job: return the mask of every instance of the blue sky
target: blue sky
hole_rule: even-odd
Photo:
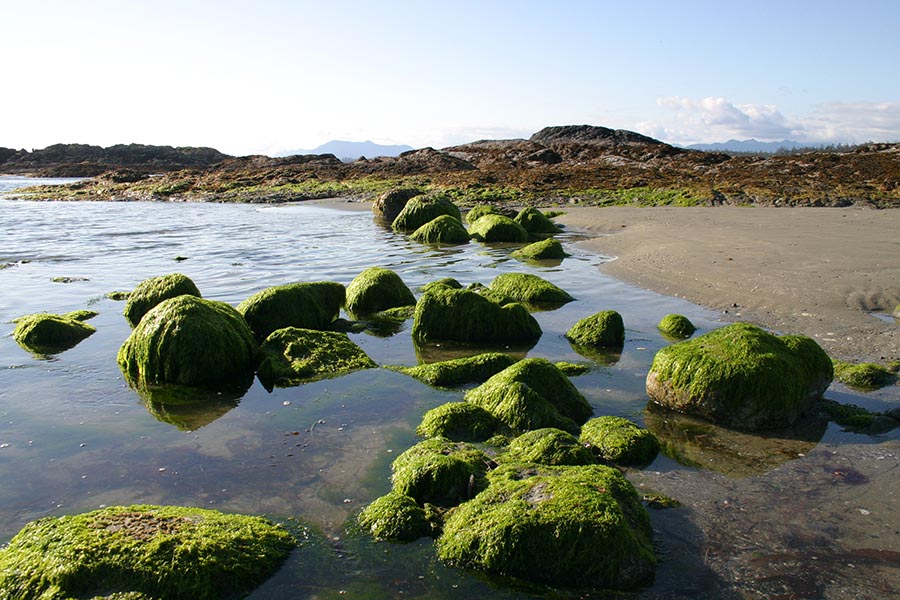
[[[335,139],[441,147],[486,138],[526,137],[543,126],[586,123],[634,130],[676,144],[744,139],[825,142],[900,141],[900,1],[878,0],[848,2],[787,0],[740,3],[716,1],[513,1],[395,2],[298,0],[212,1],[0,0],[0,42],[4,84],[0,90],[0,146],[32,149],[59,142],[107,145],[123,143],[211,146],[232,154],[266,153],[310,147]]]

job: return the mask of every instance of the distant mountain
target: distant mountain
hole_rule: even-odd
[[[283,156],[313,154],[331,154],[346,162],[352,161],[362,157],[370,158],[382,156],[395,157],[404,152],[414,149],[409,145],[381,145],[370,141],[358,142],[332,140],[313,149],[307,150],[293,150],[279,153],[275,156]]]
[[[738,140],[732,139],[725,142],[706,144],[695,144],[686,146],[687,149],[705,151],[722,152],[775,153],[782,149],[787,150],[792,150],[798,148],[813,148],[817,145],[788,140],[770,142],[763,142],[755,139],[743,140]]]

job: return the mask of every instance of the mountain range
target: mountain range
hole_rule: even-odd
[[[301,149],[278,152],[275,157],[283,157],[295,155],[326,154],[332,154],[346,163],[362,157],[372,158],[377,157],[394,157],[414,149],[409,145],[381,145],[371,141],[359,142],[332,140],[312,149]]]

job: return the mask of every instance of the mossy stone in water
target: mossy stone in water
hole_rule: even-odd
[[[470,233],[472,238],[484,243],[491,243],[510,242],[519,243],[528,241],[528,233],[521,225],[510,218],[499,214],[485,214],[470,224]]]
[[[610,416],[602,416],[588,421],[582,427],[579,441],[599,457],[603,459],[617,464],[641,466],[650,464],[656,457],[660,448],[657,438],[649,431],[622,417]]]
[[[395,491],[391,491],[387,494],[376,499],[359,514],[358,519],[359,525],[376,539],[399,542],[409,542],[431,535],[433,529],[427,518],[426,511],[413,498]]]
[[[665,347],[656,354],[646,380],[646,388],[651,400],[670,409],[690,414],[730,427],[747,430],[771,429],[785,427],[793,423],[818,400],[831,383],[833,375],[832,361],[813,339],[801,336],[775,336],[747,323],[735,323],[690,340]]]
[[[415,188],[395,188],[380,195],[373,203],[372,210],[375,217],[381,219],[391,225],[401,212],[411,198],[423,194],[422,190]]]
[[[449,340],[478,343],[503,342],[528,342],[537,340],[541,335],[541,328],[525,307],[516,303],[501,306],[470,290],[456,290],[444,287],[437,287],[424,294],[416,305],[412,335],[419,340]]]
[[[140,597],[179,600],[215,600],[244,597],[277,570],[295,545],[293,538],[279,526],[259,517],[224,514],[216,511],[193,508],[137,505],[126,507],[111,507],[79,515],[40,519],[25,526],[0,553],[0,596],[7,598],[89,598],[97,596],[132,598]]]
[[[504,353],[492,352],[474,356],[420,365],[413,367],[402,367],[397,370],[433,386],[451,387],[472,382],[483,382],[492,376],[515,363],[516,359]]]
[[[507,451],[502,457],[503,462],[526,463],[535,463],[545,465],[586,465],[595,463],[593,455],[570,433],[554,428],[542,428],[525,433],[512,440],[509,444]]]
[[[618,312],[611,310],[605,310],[580,320],[566,332],[565,337],[574,344],[593,347],[620,348],[624,347],[625,331],[622,317]]]
[[[469,234],[458,219],[448,215],[441,215],[417,229],[411,234],[410,239],[427,244],[464,244],[469,242]]]
[[[463,287],[459,281],[451,277],[446,277],[428,283],[422,286],[420,290],[423,294],[435,288],[442,287],[453,289],[462,289]]]
[[[679,314],[667,314],[662,318],[657,327],[665,335],[675,338],[689,338],[697,329],[688,318]]]
[[[243,315],[257,339],[261,341],[274,331],[286,327],[296,327],[308,329],[327,330],[338,315],[345,302],[346,289],[342,284],[334,282],[302,282],[267,288],[251,296],[238,305],[237,310]]]
[[[442,535],[437,541],[437,555],[451,566],[468,567],[540,583],[570,587],[587,586],[594,588],[633,588],[652,576],[655,564],[649,517],[632,485],[615,469],[598,465],[555,467],[519,467],[511,465],[492,472],[490,486],[472,500],[461,505],[447,516]]]
[[[394,231],[411,232],[442,215],[448,215],[461,222],[461,215],[459,209],[448,197],[441,194],[428,194],[413,197],[407,203],[393,222],[392,227]]]
[[[286,387],[299,384],[308,381],[341,375],[357,370],[378,367],[345,333],[320,331],[290,327],[277,330],[268,336],[259,349],[260,362],[256,373],[265,387],[270,390],[275,386]]]
[[[191,386],[200,386],[240,380],[253,371],[256,346],[252,333],[240,313],[228,304],[185,295],[164,301],[149,311],[141,320],[120,348],[117,359],[120,368],[127,377],[138,385],[173,383]]]
[[[833,364],[834,368],[834,379],[851,387],[866,391],[874,390],[890,384],[897,378],[887,367],[872,363],[851,363],[834,360]]]
[[[412,292],[394,271],[379,267],[370,267],[358,275],[346,288],[346,307],[348,312],[354,315],[366,315],[393,308],[415,304],[416,300]]]
[[[392,465],[392,479],[394,492],[411,497],[420,504],[428,502],[443,506],[453,506],[474,496],[476,492],[483,488],[485,472],[490,461],[482,451],[467,443],[451,441],[445,438],[432,438],[423,441],[410,448],[397,457]]]
[[[553,235],[563,231],[539,210],[532,207],[526,207],[517,214],[514,220],[521,225],[530,234],[542,234]]]
[[[560,242],[552,238],[548,238],[544,240],[530,244],[511,253],[514,258],[525,260],[544,260],[563,259],[569,256],[564,250]]]
[[[451,402],[439,406],[426,412],[417,430],[418,434],[424,437],[442,437],[453,441],[482,442],[493,436],[500,425],[500,421],[484,409],[474,404],[467,402]]]
[[[475,206],[467,212],[465,218],[466,222],[470,224],[473,223],[483,216],[490,214],[504,215],[503,211],[494,205],[485,204]]]
[[[575,300],[572,296],[554,284],[538,276],[524,273],[504,273],[494,278],[489,286],[492,291],[512,298],[518,301],[532,305],[562,304]]]
[[[128,296],[124,310],[124,315],[129,324],[133,327],[137,326],[142,317],[151,309],[164,300],[182,295],[201,297],[201,293],[193,281],[188,277],[180,273],[174,273],[168,275],[160,276],[147,279],[140,283]]]
[[[97,312],[80,310],[64,314],[39,313],[24,316],[15,320],[16,325],[13,335],[16,342],[27,351],[40,355],[48,355],[60,353],[73,347],[86,338],[96,332],[96,328],[82,321],[97,316]]]

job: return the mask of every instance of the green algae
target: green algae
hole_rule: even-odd
[[[597,456],[602,459],[617,464],[625,465],[642,466],[650,464],[656,457],[660,448],[657,438],[649,431],[622,417],[610,416],[603,416],[587,421],[582,427],[579,441]]]
[[[574,300],[572,296],[554,284],[538,276],[524,273],[503,273],[494,278],[489,286],[492,292],[506,296],[527,304],[536,306],[565,304]]]
[[[436,542],[438,556],[451,566],[466,567],[551,585],[631,588],[647,580],[652,575],[655,563],[649,518],[634,488],[617,470],[599,465],[554,467],[550,466],[530,467],[512,465],[492,471],[488,488],[472,500],[461,505],[447,515],[443,532]]]
[[[171,383],[193,386],[200,386],[238,380],[253,371],[256,346],[252,333],[240,313],[228,304],[186,295],[165,300],[145,314],[118,351],[117,361],[121,370],[132,383],[139,385]]]
[[[129,294],[124,310],[124,315],[131,327],[136,327],[143,316],[151,309],[164,300],[182,295],[189,295],[201,297],[201,293],[193,281],[188,277],[180,273],[174,273],[144,280]]]
[[[338,376],[357,370],[378,367],[345,333],[329,332],[289,327],[277,330],[268,336],[258,349],[259,362],[257,374],[264,386],[271,391],[275,387],[290,387],[309,381]]]
[[[482,408],[474,404],[466,402],[450,402],[434,408],[426,412],[416,431],[418,435],[428,438],[440,437],[455,441],[470,442],[482,442],[492,437],[500,425],[499,420]]]
[[[446,277],[428,283],[422,286],[419,290],[423,293],[426,293],[435,288],[444,287],[452,289],[462,289],[463,287],[459,281],[451,277]]]
[[[582,346],[619,349],[624,346],[625,332],[623,320],[618,312],[611,310],[605,310],[580,320],[567,331],[565,337],[575,345]]]
[[[327,330],[338,316],[341,308],[345,302],[346,287],[339,283],[323,281],[324,282],[305,282],[269,287],[251,296],[239,304],[237,308],[249,325],[257,340],[262,341],[274,331],[286,327],[295,327],[307,329]]]
[[[457,206],[446,195],[430,193],[413,197],[409,200],[393,222],[392,227],[394,231],[403,232],[411,232],[442,215],[447,215],[454,218],[461,223],[461,215]]]
[[[657,326],[660,331],[665,335],[677,339],[689,338],[697,329],[686,316],[674,313],[665,315],[660,321]]]
[[[360,527],[369,533],[377,540],[383,540],[397,542],[410,542],[433,534],[433,528],[423,507],[418,504],[412,497],[394,491],[376,499],[359,513],[357,521]]]
[[[511,440],[505,453],[497,460],[503,462],[526,463],[532,463],[557,466],[564,465],[587,465],[595,463],[594,456],[581,442],[570,433],[554,428],[542,428],[527,432]]]
[[[526,207],[517,214],[514,220],[518,223],[531,235],[536,234],[553,235],[563,231],[538,209],[531,207]]]
[[[507,242],[520,243],[528,241],[528,233],[521,225],[510,218],[500,214],[493,214],[489,213],[482,216],[475,221],[470,223],[470,234],[473,239],[485,243],[494,243]]]
[[[834,379],[853,388],[865,391],[870,391],[889,385],[895,381],[896,377],[892,371],[885,367],[874,363],[850,363],[842,361],[834,360]]]
[[[561,361],[553,364],[566,376],[578,376],[586,374],[591,371],[591,367],[587,365]]]
[[[225,514],[215,511],[195,508],[137,505],[126,507],[111,507],[79,515],[39,519],[25,526],[0,553],[0,596],[13,600],[90,598],[99,595],[126,598],[142,597],[171,600],[217,600],[243,597],[275,572],[295,545],[294,539],[282,528],[258,517]]]
[[[496,352],[491,352],[472,356],[420,365],[413,367],[398,367],[397,370],[432,386],[451,387],[474,382],[482,382],[516,362],[516,359],[507,354]]]
[[[379,267],[371,267],[366,269],[353,279],[346,289],[346,309],[352,315],[366,315],[398,307],[415,305],[416,300],[412,292],[394,271]]]
[[[511,253],[512,257],[522,260],[556,260],[563,259],[569,256],[564,250],[560,242],[552,238],[547,239],[527,245]]]
[[[445,287],[437,287],[424,294],[416,305],[412,334],[418,341],[435,340],[450,340],[475,343],[506,342],[527,342],[537,340],[541,335],[541,328],[525,307],[516,303],[501,306],[469,290],[456,290]]]
[[[469,234],[458,219],[448,215],[441,215],[418,228],[410,235],[410,239],[425,244],[464,244],[469,242]]]
[[[399,455],[392,465],[392,476],[393,490],[400,494],[410,496],[419,504],[430,503],[440,506],[453,506],[474,496],[484,485],[484,476],[491,462],[485,453],[469,444],[436,437],[420,442]]]
[[[466,213],[465,218],[466,222],[470,224],[473,223],[483,216],[490,214],[500,215],[504,214],[502,210],[496,206],[488,204],[481,204],[473,207]]]
[[[82,322],[98,314],[93,311],[80,310],[64,314],[38,313],[20,317],[15,320],[16,325],[13,335],[14,339],[22,348],[39,356],[58,354],[73,347],[97,331],[95,327]]]

